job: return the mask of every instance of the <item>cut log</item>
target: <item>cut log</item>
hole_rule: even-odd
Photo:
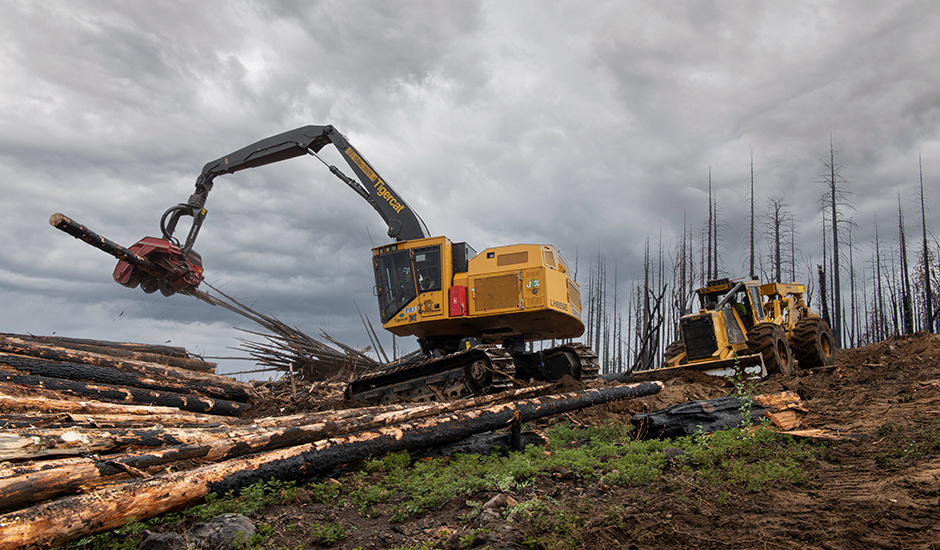
[[[249,408],[248,404],[239,402],[150,390],[127,388],[104,384],[92,384],[60,379],[0,371],[0,382],[30,385],[39,385],[46,388],[61,391],[69,391],[79,395],[94,397],[100,400],[125,403],[134,403],[175,407],[187,411],[235,416]]]
[[[124,429],[111,429],[106,424],[117,422],[141,424],[128,416],[68,414],[52,418],[59,421],[69,421],[73,425],[54,428],[35,424],[39,423],[49,426],[51,419],[35,418],[26,428],[45,428],[41,429],[19,429],[11,425],[0,437],[0,460],[23,460],[88,453],[113,454],[131,446],[136,448],[186,444],[207,444],[215,440],[252,436],[262,432],[279,441],[275,446],[265,447],[270,449],[311,441],[331,435],[350,433],[354,431],[413,420],[484,405],[509,398],[518,398],[544,388],[544,386],[448,402],[437,402],[415,405],[398,404],[261,419],[254,421],[245,421],[229,417],[223,429],[210,429],[209,422],[218,426],[221,417],[188,413],[148,415],[144,418],[147,430],[132,429],[137,425],[128,426]],[[186,428],[182,426],[189,419],[201,424],[200,428]],[[173,428],[155,428],[154,425],[164,421],[173,424]],[[287,440],[281,433],[293,432],[293,439]],[[244,453],[257,451],[253,446],[247,446]],[[74,425],[82,422],[91,424],[87,426]]]
[[[59,337],[49,337],[9,334],[0,334],[0,349],[3,349],[4,342],[11,339],[43,346],[63,348],[109,356],[171,366],[201,372],[214,373],[216,367],[215,363],[193,358],[185,348],[159,345],[111,342],[107,341]]]
[[[285,416],[266,417],[255,419],[250,423],[262,427],[281,427],[305,425],[328,421],[337,421],[362,415],[375,415],[397,411],[404,411],[425,410],[429,412],[426,416],[470,408],[479,407],[501,401],[509,401],[531,396],[545,391],[550,385],[540,385],[527,388],[522,388],[476,397],[466,398],[448,402],[406,403],[399,403],[347,409],[298,414]]]
[[[218,415],[204,415],[188,412],[182,412],[177,407],[134,404],[120,404],[89,400],[50,399],[43,397],[25,397],[10,395],[0,392],[0,411],[6,411],[15,412],[20,411],[61,412],[68,413],[87,422],[89,417],[115,415],[137,416],[151,419],[151,423],[158,423],[162,417],[171,417],[183,423],[212,423],[234,421],[234,417],[226,417]]]
[[[435,446],[455,441],[471,435],[505,427],[517,417],[522,422],[621,399],[652,394],[661,390],[662,383],[651,382],[643,384],[600,389],[538,398],[455,413],[333,439],[251,455],[191,470],[99,490],[89,494],[69,497],[0,516],[0,550],[57,546],[88,535],[122,526],[131,518],[139,521],[198,504],[210,493],[224,493],[267,479],[297,480],[330,470],[340,465],[391,452]]]
[[[244,435],[244,431],[238,432],[231,428],[222,426],[213,428],[175,428],[153,427],[142,429],[87,429],[78,427],[10,430],[0,431],[0,460],[32,460],[50,457],[73,456],[92,453],[103,454],[112,454],[131,448],[156,448],[177,445],[204,445],[218,440]]]
[[[321,416],[321,421],[301,426],[287,426],[259,431],[259,426],[229,426],[208,430],[153,429],[129,431],[125,433],[109,430],[26,430],[0,435],[0,459],[5,451],[8,460],[81,453],[105,454],[126,447],[163,446],[175,440],[180,444],[147,452],[115,454],[97,459],[84,459],[80,462],[68,461],[56,470],[43,464],[33,468],[19,468],[17,478],[0,479],[0,512],[93,488],[99,485],[132,477],[128,472],[145,470],[152,473],[168,466],[181,470],[180,461],[217,462],[253,453],[309,443],[333,436],[397,424],[482,405],[501,396],[484,396],[447,403],[434,403],[406,408],[395,405],[340,411],[345,415]]]
[[[140,371],[146,369],[118,369],[94,365],[23,356],[0,352],[0,364],[5,364],[19,371],[39,376],[69,380],[93,382],[161,391],[169,391],[177,393],[200,395],[233,401],[248,402],[250,398],[247,384],[238,388],[226,383],[224,387],[213,385],[209,380],[203,381],[183,380],[158,373]]]
[[[679,437],[703,432],[707,433],[741,426],[759,424],[764,417],[770,419],[783,429],[792,429],[797,427],[807,410],[797,394],[790,392],[756,396],[749,406],[745,406],[741,399],[736,397],[724,397],[716,399],[679,404],[649,413],[637,414],[631,420],[634,435],[642,439]],[[749,417],[745,421],[744,412],[749,412]]]
[[[242,392],[246,394],[244,398],[240,397],[236,400],[246,401],[250,385],[219,375],[204,373],[158,364],[117,358],[106,355],[45,345],[30,344],[21,340],[8,338],[0,340],[0,350],[8,353],[58,361],[100,366],[137,373],[148,376],[171,380],[189,381],[228,389],[233,392]]]
[[[54,336],[41,336],[4,333],[0,333],[0,339],[14,338],[59,347],[66,347],[79,349],[92,348],[107,349],[106,354],[112,354],[114,350],[145,353],[168,357],[188,358],[191,354],[183,347],[155,344],[147,344],[88,339]]]

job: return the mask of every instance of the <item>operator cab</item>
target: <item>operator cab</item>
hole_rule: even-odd
[[[733,283],[727,278],[708,281],[707,286],[697,291],[699,295],[701,310],[710,311],[730,307],[736,311],[742,322],[745,329],[749,329],[763,317],[762,304],[759,281],[744,281]],[[757,304],[756,309],[753,304]]]
[[[472,247],[464,243],[452,243],[443,236],[392,244],[377,248],[373,251],[376,291],[383,324],[403,313],[410,314],[415,312],[402,310],[420,296],[423,303],[428,298],[430,302],[421,306],[423,316],[432,316],[442,313],[441,306],[445,296],[439,294],[450,286],[450,279],[455,273],[466,272],[468,259],[476,255]]]

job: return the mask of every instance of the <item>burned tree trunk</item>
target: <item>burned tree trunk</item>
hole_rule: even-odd
[[[250,398],[246,385],[241,388],[229,383],[222,386],[214,385],[210,378],[204,381],[186,380],[162,376],[157,373],[140,373],[141,369],[126,370],[79,363],[58,361],[0,353],[0,364],[5,364],[17,370],[39,376],[66,380],[94,382],[128,387],[188,394],[201,394],[209,397],[233,401],[248,402]]]
[[[170,366],[201,372],[213,373],[217,364],[203,360],[191,358],[186,348],[160,345],[114,342],[98,340],[44,336],[37,336],[13,334],[0,334],[0,350],[9,341],[44,347],[50,347],[87,352],[96,354]]]
[[[185,369],[140,361],[120,359],[106,355],[65,348],[30,343],[16,339],[0,339],[0,351],[18,355],[63,362],[99,366],[139,374],[143,376],[165,380],[189,381],[215,388],[222,388],[237,400],[248,401],[248,385],[220,375],[195,372]]]
[[[708,433],[725,429],[756,424],[766,417],[783,429],[795,429],[807,410],[798,396],[792,392],[757,396],[751,401],[737,397],[724,397],[716,399],[674,405],[654,412],[635,415],[630,422],[635,426],[633,433],[641,439],[664,438],[672,438],[701,433]]]
[[[116,415],[128,417],[142,417],[149,418],[151,424],[158,422],[161,416],[175,416],[175,421],[184,423],[189,422],[195,423],[216,422],[228,420],[220,415],[202,415],[180,411],[177,407],[158,406],[135,404],[121,404],[96,401],[76,401],[65,399],[53,399],[41,396],[22,397],[0,393],[0,411],[41,411],[66,413],[78,422],[78,418],[94,415],[105,417]]]
[[[544,397],[441,416],[309,444],[256,454],[184,472],[166,475],[147,480],[99,490],[89,494],[66,498],[0,516],[0,550],[57,546],[72,540],[123,525],[132,517],[138,521],[198,504],[211,492],[224,493],[267,479],[302,479],[344,464],[391,452],[430,447],[459,440],[470,435],[507,427],[513,421],[523,422],[616,400],[657,393],[663,384],[653,382]]]
[[[187,411],[235,416],[249,408],[249,404],[233,401],[223,400],[169,392],[130,388],[124,388],[113,385],[86,383],[32,375],[20,374],[14,372],[0,371],[0,382],[8,382],[27,385],[38,385],[48,389],[73,392],[78,395],[88,396],[107,401],[126,403],[135,403],[174,407]]]
[[[52,455],[96,453],[104,455],[127,448],[172,446],[146,452],[118,454],[92,459],[63,459],[60,467],[41,463],[35,468],[20,467],[15,476],[0,477],[0,512],[88,489],[107,482],[136,477],[135,472],[155,472],[167,466],[185,461],[218,462],[254,453],[299,445],[358,431],[397,424],[477,406],[500,396],[487,396],[448,403],[436,403],[403,409],[390,406],[340,411],[348,414],[320,413],[317,421],[308,424],[266,429],[259,433],[257,425],[194,430],[168,429],[132,430],[128,431],[60,429],[54,430],[27,430],[0,435],[0,459],[12,460]]]

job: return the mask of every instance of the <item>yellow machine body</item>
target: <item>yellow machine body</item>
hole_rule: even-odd
[[[567,262],[553,246],[523,244],[489,248],[478,254],[465,243],[453,243],[445,237],[430,237],[385,245],[373,249],[376,289],[384,329],[400,336],[415,336],[438,347],[453,348],[460,339],[479,338],[482,343],[501,343],[510,339],[526,341],[575,338],[583,333],[579,287],[571,277]]]
[[[733,374],[744,371],[758,376],[776,372],[792,373],[794,366],[790,348],[805,367],[832,364],[833,347],[831,329],[804,302],[805,286],[798,283],[765,283],[755,280],[733,282],[723,278],[697,290],[700,308],[699,312],[683,316],[680,320],[681,339],[667,347],[664,362],[664,370],[679,368],[701,370],[713,374]]]

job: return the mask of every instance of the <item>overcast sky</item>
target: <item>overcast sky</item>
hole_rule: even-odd
[[[159,236],[159,218],[168,207],[187,200],[203,164],[267,136],[301,126],[333,124],[358,148],[425,221],[432,233],[483,248],[516,243],[556,244],[585,283],[590,261],[599,251],[618,267],[624,288],[640,267],[647,239],[671,249],[687,222],[697,233],[705,223],[709,168],[721,210],[723,271],[733,277],[746,275],[747,190],[752,157],[758,215],[772,196],[786,201],[795,218],[801,257],[819,262],[821,173],[833,139],[857,229],[852,240],[870,247],[877,218],[883,239],[896,239],[899,196],[909,231],[920,234],[918,155],[922,156],[928,204],[936,204],[940,167],[940,3],[929,1],[534,2],[242,1],[167,2],[7,1],[0,3],[0,298],[0,331],[179,345],[208,356],[231,355],[249,321],[181,295],[167,298],[121,287],[110,278],[116,260],[50,227],[48,217],[59,211],[127,247],[146,235]],[[385,224],[371,208],[310,156],[217,178],[196,249],[203,255],[207,281],[313,336],[322,328],[349,345],[368,346],[355,303],[378,324],[369,248],[387,242]],[[935,210],[928,213],[928,229],[940,226]],[[346,169],[334,150],[326,158]]]

